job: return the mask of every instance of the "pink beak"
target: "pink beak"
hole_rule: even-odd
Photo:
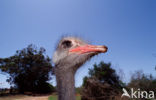
[[[79,46],[75,48],[70,49],[69,52],[74,53],[80,53],[80,54],[92,52],[99,53],[103,53],[107,52],[107,49],[109,49],[105,46],[101,46],[89,45],[85,45],[83,46]]]

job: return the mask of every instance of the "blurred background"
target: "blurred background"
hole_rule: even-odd
[[[14,64],[17,68],[14,58],[22,59],[21,55],[25,56],[30,54],[29,49],[32,54],[40,54],[39,58],[44,56],[44,60],[48,66],[47,65],[48,70],[46,71],[49,76],[44,80],[55,88],[56,84],[55,77],[52,72],[49,71],[54,65],[51,60],[54,51],[57,43],[61,36],[66,35],[78,36],[89,42],[93,44],[100,45],[105,45],[109,48],[107,54],[101,54],[95,57],[88,62],[82,67],[78,71],[75,76],[76,80],[75,85],[77,87],[81,87],[84,82],[84,77],[91,77],[93,74],[88,74],[89,70],[87,69],[94,69],[94,64],[100,64],[102,60],[102,62],[107,65],[114,70],[118,77],[120,81],[125,84],[125,86],[132,82],[132,79],[141,79],[145,77],[150,80],[155,81],[156,71],[155,69],[156,61],[156,0],[118,0],[120,1],[112,0],[66,0],[62,1],[56,0],[0,0],[0,68],[0,89],[9,89],[12,87],[19,87],[15,81],[15,73],[18,74],[18,69],[11,69]],[[102,77],[105,79],[105,76]],[[109,62],[111,65],[109,66]],[[17,52],[15,51],[20,50]]]

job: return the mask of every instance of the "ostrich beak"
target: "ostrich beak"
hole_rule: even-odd
[[[69,52],[74,53],[81,53],[79,54],[88,53],[103,53],[107,52],[107,49],[109,49],[105,46],[101,46],[89,45],[85,45],[83,46],[79,46],[75,48],[70,49]]]

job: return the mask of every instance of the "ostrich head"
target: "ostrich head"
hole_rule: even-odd
[[[93,56],[98,54],[99,53],[103,53],[107,51],[107,47],[105,46],[99,46],[91,45],[78,38],[72,37],[66,37],[62,39],[61,39],[57,47],[55,52],[54,53],[53,57],[53,61],[55,64],[55,70],[57,85],[58,92],[59,96],[59,100],[75,100],[75,93],[74,80],[74,76],[77,69],[84,63]]]
[[[59,43],[53,56],[53,61],[55,64],[56,65],[60,65],[60,68],[63,64],[65,67],[61,69],[65,70],[72,69],[76,71],[79,67],[93,56],[99,54],[99,53],[103,53],[107,51],[107,47],[105,46],[99,46],[91,45],[80,39],[75,37],[66,37],[62,39],[61,39]]]

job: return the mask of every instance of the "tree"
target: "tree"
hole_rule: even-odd
[[[112,67],[111,69],[111,64],[109,63],[100,62],[98,65],[96,64],[93,65],[95,66],[91,69],[89,69],[89,75],[88,77],[84,77],[83,82],[82,96],[82,100],[116,100],[114,99],[121,96],[117,96],[122,93],[121,92],[122,87],[124,87],[124,85],[120,79],[119,81],[119,76],[117,75],[115,70]]]
[[[148,91],[146,92],[152,91],[156,92],[156,87],[155,89],[156,85],[156,78],[151,75],[153,74],[146,75],[148,74],[143,73],[143,71],[139,70],[138,71],[134,71],[136,72],[132,73],[131,77],[131,81],[128,83],[128,87],[131,88],[135,89],[136,90],[140,89],[140,91]]]
[[[1,58],[0,61],[0,68],[2,72],[5,72],[9,74],[10,76],[7,80],[9,83],[18,89],[20,93],[23,93],[27,91],[37,93],[39,92],[42,93],[50,92],[49,88],[50,84],[46,82],[50,79],[51,79],[50,74],[52,74],[52,66],[50,62],[52,60],[47,56],[45,54],[45,49],[41,47],[40,49],[37,49],[37,47],[31,44],[28,47],[21,50],[16,51],[15,55],[12,56],[7,58]]]

